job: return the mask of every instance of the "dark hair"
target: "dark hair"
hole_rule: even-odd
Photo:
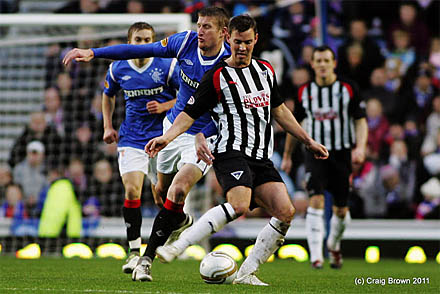
[[[228,30],[230,35],[234,30],[235,30],[239,32],[244,32],[250,29],[253,29],[255,34],[257,33],[257,25],[255,21],[251,16],[247,15],[239,15],[234,17],[230,20],[230,21]]]
[[[132,24],[128,30],[127,37],[129,42],[131,38],[131,37],[134,32],[146,29],[147,30],[151,30],[152,32],[152,37],[154,42],[155,38],[155,32],[153,27],[149,24],[145,22],[137,22],[133,24]]]
[[[312,55],[312,59],[313,61],[315,52],[322,52],[327,51],[327,50],[331,52],[333,59],[336,60],[335,52],[328,46],[326,45],[322,45],[317,47],[316,46],[313,50]]]
[[[221,29],[225,27],[228,27],[229,23],[229,18],[230,18],[229,14],[224,8],[216,7],[205,7],[198,12],[198,16],[204,17],[206,16],[211,17],[215,17],[217,20],[219,29]]]

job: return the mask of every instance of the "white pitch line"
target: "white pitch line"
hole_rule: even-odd
[[[158,292],[156,291],[152,292],[143,290],[139,291],[125,290],[109,290],[89,289],[85,289],[81,290],[77,289],[62,289],[48,288],[50,289],[44,288],[0,288],[0,290],[11,291],[21,291],[19,292],[28,291],[35,291],[56,292],[69,292],[90,293],[136,293],[153,294],[153,293],[157,294]],[[180,294],[183,292],[167,292],[167,294]],[[193,293],[196,294],[210,294],[210,292],[201,292],[199,293]]]

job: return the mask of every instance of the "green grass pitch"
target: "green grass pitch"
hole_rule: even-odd
[[[344,267],[340,270],[332,270],[326,263],[323,270],[312,270],[309,263],[299,263],[292,260],[277,260],[263,265],[257,275],[271,286],[263,287],[241,285],[209,285],[204,283],[199,276],[199,261],[176,261],[171,264],[162,264],[156,260],[152,268],[153,282],[133,282],[130,275],[123,274],[120,269],[124,261],[112,259],[100,259],[96,258],[88,260],[57,258],[43,258],[35,260],[20,260],[10,256],[0,256],[0,293],[122,293],[149,293],[153,294],[160,293],[226,294],[255,293],[396,293],[440,293],[440,265],[431,260],[423,264],[407,264],[402,260],[382,260],[376,264],[368,264],[360,259],[347,259],[344,263]],[[390,284],[390,278],[398,280],[409,284]]]

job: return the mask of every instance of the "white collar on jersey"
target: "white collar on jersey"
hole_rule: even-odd
[[[222,55],[225,50],[224,43],[222,43],[222,47],[216,58],[211,60],[204,60],[201,54],[201,51],[199,47],[197,47],[197,52],[199,61],[202,66],[207,66],[212,65],[216,63],[220,56],[222,56]]]
[[[137,67],[133,61],[134,60],[129,60],[127,61],[129,65],[131,68],[139,73],[143,73],[152,63],[154,58],[152,57],[151,57],[146,64],[142,67],[141,68]]]

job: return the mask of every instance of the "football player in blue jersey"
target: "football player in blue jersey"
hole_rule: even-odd
[[[118,158],[119,168],[125,190],[125,199],[123,209],[123,215],[127,230],[127,239],[131,250],[126,262],[122,267],[123,272],[131,274],[140,258],[141,238],[140,234],[142,221],[141,208],[141,194],[145,175],[150,179],[155,203],[162,207],[163,201],[155,191],[154,186],[157,182],[156,160],[147,156],[144,151],[145,144],[152,138],[162,134],[163,122],[166,113],[175,103],[176,90],[179,86],[179,69],[176,59],[166,58],[143,58],[137,59],[116,61],[110,64],[106,78],[102,98],[104,132],[103,139],[107,144],[118,142]],[[152,43],[155,37],[154,29],[150,24],[143,22],[137,22],[130,26],[128,33],[128,43],[138,45]],[[118,133],[112,125],[112,118],[115,105],[115,95],[121,88],[124,94],[126,118],[121,125]]]
[[[199,84],[204,73],[213,67],[222,57],[230,55],[230,47],[225,42],[229,18],[228,14],[224,9],[216,7],[208,7],[203,9],[198,13],[197,32],[191,31],[181,32],[155,43],[136,46],[126,45],[118,45],[100,48],[86,49],[73,49],[67,53],[62,62],[66,65],[73,60],[87,62],[94,58],[127,59],[156,56],[157,57],[172,57],[177,58],[180,68],[180,87],[175,106],[168,112],[164,124],[164,132],[169,128],[177,116],[191,100]],[[158,182],[155,189],[158,195],[168,195],[164,205],[155,219],[145,255],[139,262],[132,275],[133,280],[151,281],[151,265],[157,247],[163,245],[166,241],[171,242],[176,239],[181,232],[192,224],[192,219],[184,214],[183,209],[184,201],[191,188],[206,174],[210,167],[204,162],[199,160],[198,153],[209,153],[205,138],[216,134],[217,130],[209,113],[205,113],[183,134],[161,151],[158,157]],[[194,141],[200,142],[200,148],[196,153]]]

